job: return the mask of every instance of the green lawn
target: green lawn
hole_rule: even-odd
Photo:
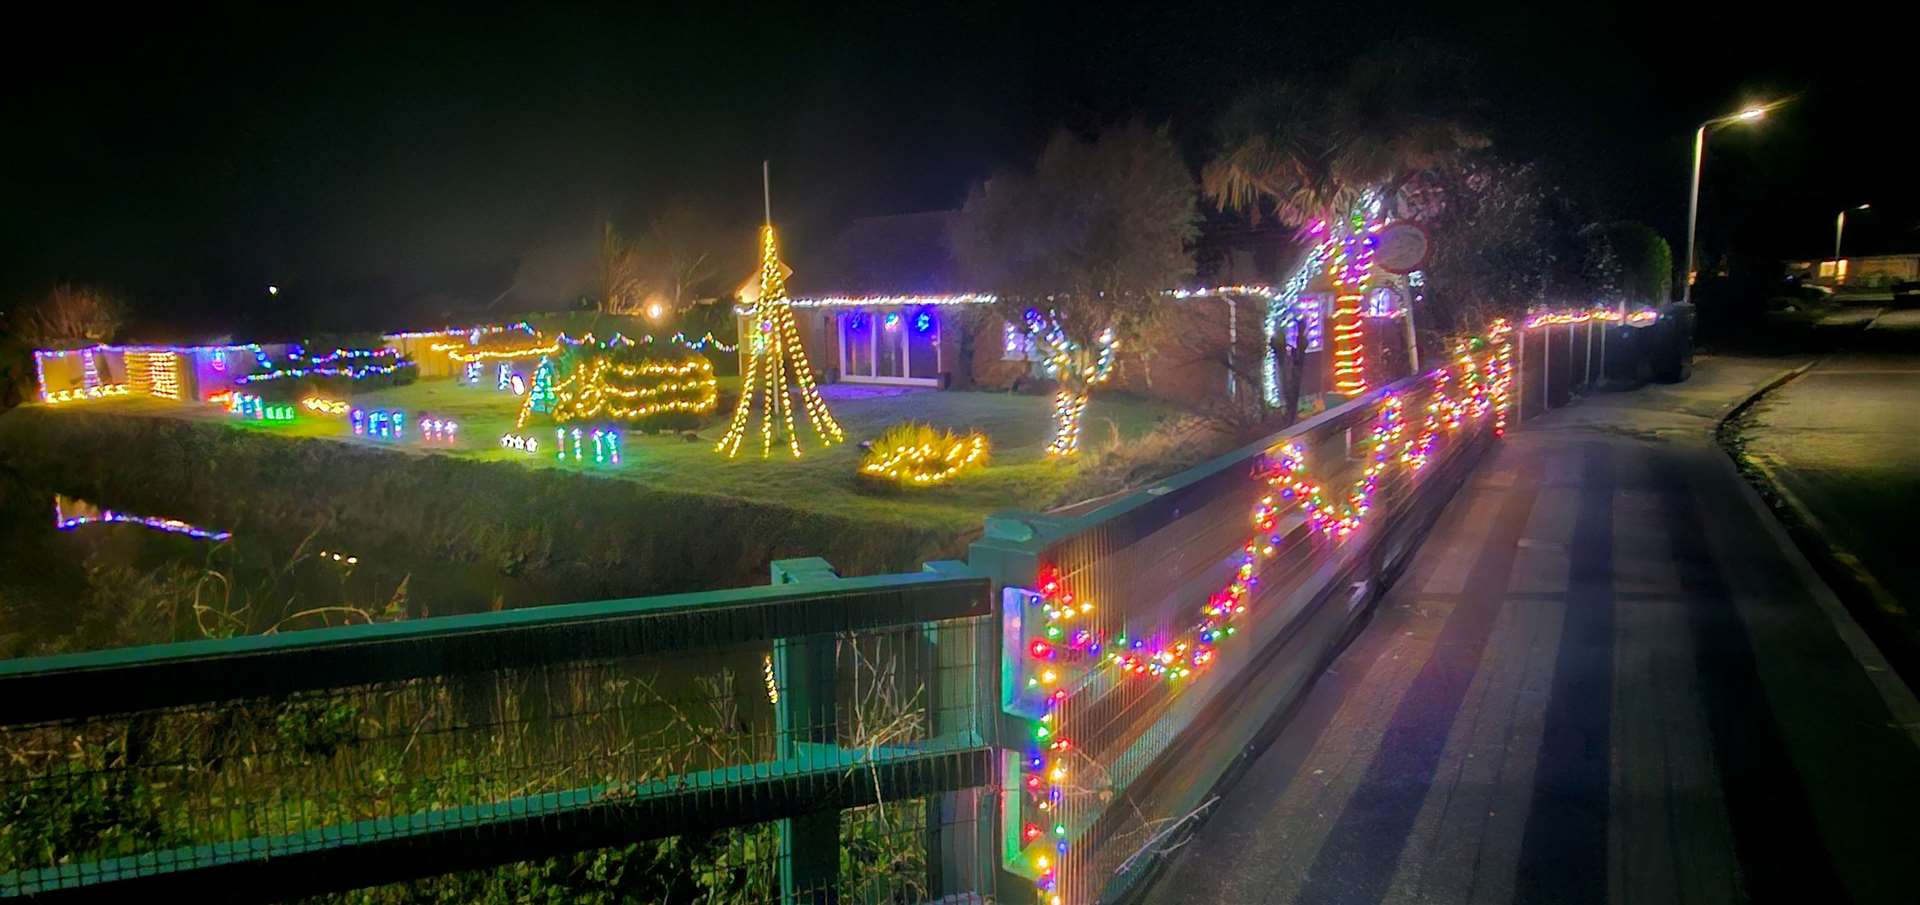
[[[1055,502],[1080,465],[1046,459],[1043,452],[1049,429],[1050,397],[838,385],[830,390],[829,406],[846,431],[848,442],[825,449],[810,441],[797,461],[782,448],[762,460],[756,430],[738,459],[729,460],[713,451],[731,410],[717,412],[692,442],[679,435],[626,434],[623,464],[616,469],[556,462],[551,451],[554,426],[539,415],[526,432],[542,440],[539,456],[499,447],[499,437],[510,430],[520,401],[506,393],[437,380],[357,394],[351,401],[360,407],[402,409],[409,415],[407,438],[395,443],[351,436],[345,418],[326,418],[301,409],[292,424],[238,421],[216,406],[166,403],[158,400],[118,400],[88,405],[91,410],[123,409],[142,413],[218,421],[237,429],[387,447],[411,454],[446,452],[477,459],[520,462],[531,468],[566,468],[683,491],[785,505],[881,521],[899,520],[955,532],[976,529],[984,515],[1007,508],[1043,509]],[[983,430],[993,440],[989,467],[944,485],[910,491],[875,488],[856,478],[860,442],[876,438],[886,427],[909,419],[948,428]],[[1168,405],[1124,396],[1096,394],[1087,414],[1085,458],[1142,435],[1175,412]],[[417,424],[427,413],[459,422],[459,443],[448,446],[421,442]],[[720,379],[725,390],[737,390],[738,377]]]

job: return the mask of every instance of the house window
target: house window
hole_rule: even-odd
[[[1026,330],[1010,322],[1003,325],[1004,335],[1004,350],[1003,359],[1010,361],[1035,361],[1040,359],[1037,349],[1036,338]]]
[[[941,377],[940,337],[938,315],[928,310],[881,309],[877,311],[855,310],[839,315],[841,379],[852,382],[937,385]]]

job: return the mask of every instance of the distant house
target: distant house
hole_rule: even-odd
[[[1878,288],[1901,282],[1920,280],[1920,253],[1846,257],[1837,259],[1787,261],[1786,265],[1790,274],[1818,285]]]
[[[789,283],[802,340],[816,369],[829,381],[945,387],[972,382],[972,339],[963,327],[971,299],[957,280],[957,267],[946,247],[945,232],[956,211],[930,211],[859,219],[804,260],[787,262],[796,269]]]

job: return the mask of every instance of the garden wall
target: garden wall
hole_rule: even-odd
[[[635,482],[507,462],[486,462],[383,450],[328,440],[292,438],[238,431],[217,423],[27,405],[0,416],[0,466],[14,469],[31,482],[107,505],[248,531],[305,533],[320,525],[352,537],[362,550],[389,550],[413,559],[472,563],[553,581],[580,600],[764,584],[771,559],[822,555],[848,575],[917,570],[923,561],[959,554],[966,539],[903,522],[866,522],[772,504],[653,488]]]

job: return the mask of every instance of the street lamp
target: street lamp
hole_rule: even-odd
[[[1702,163],[1707,132],[1710,127],[1734,123],[1753,123],[1763,118],[1770,110],[1785,102],[1778,101],[1765,104],[1751,105],[1739,111],[1707,120],[1698,127],[1695,135],[1687,233],[1687,264],[1684,276],[1683,303],[1691,303],[1691,289],[1695,276],[1696,231]]]
[[[1870,204],[1862,204],[1852,208],[1842,209],[1838,214],[1836,220],[1836,230],[1834,259],[1836,268],[1841,257],[1841,243],[1847,214],[1849,210],[1858,211],[1865,211],[1870,209]]]

